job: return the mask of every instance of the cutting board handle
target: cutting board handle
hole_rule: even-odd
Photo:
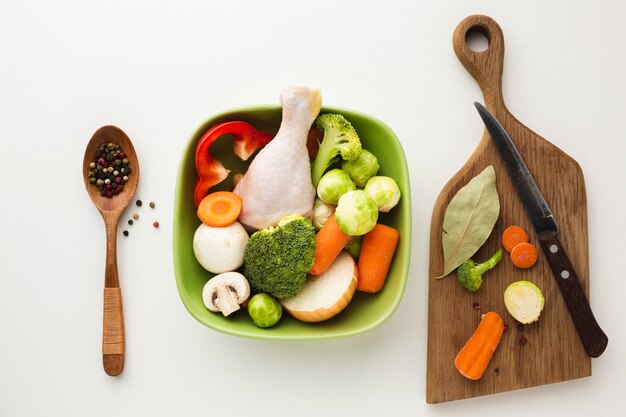
[[[487,16],[481,15],[473,15],[467,17],[460,22],[453,33],[453,48],[459,60],[478,83],[483,93],[486,106],[492,113],[498,108],[505,108],[502,93],[502,82],[504,47],[504,38],[502,30],[495,20]],[[467,35],[472,32],[479,32],[487,38],[488,46],[485,51],[473,51],[467,43]]]

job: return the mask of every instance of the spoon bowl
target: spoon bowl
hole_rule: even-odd
[[[117,236],[117,225],[122,214],[132,200],[137,188],[139,177],[139,167],[137,155],[130,139],[122,130],[114,126],[103,126],[94,133],[86,148],[83,161],[83,177],[86,189],[92,201],[103,217],[106,230],[106,257],[103,317],[103,342],[102,349],[104,370],[108,375],[115,376],[120,374],[124,369],[125,339],[121,292],[118,275],[116,246]],[[110,198],[102,196],[98,188],[89,181],[90,164],[94,159],[99,145],[111,142],[116,143],[127,156],[131,172],[122,192]]]

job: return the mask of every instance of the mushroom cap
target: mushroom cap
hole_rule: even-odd
[[[195,256],[199,263],[207,270],[216,274],[235,270],[243,265],[244,254],[248,239],[248,234],[239,222],[235,222],[227,227],[212,227],[203,223],[199,226],[194,235],[193,242],[193,248]]]
[[[220,302],[218,292],[225,294],[217,290],[225,289],[229,291],[227,293],[234,299],[237,304],[243,303],[250,295],[250,287],[246,278],[241,274],[237,272],[227,272],[215,276],[208,281],[204,286],[202,296],[205,306],[212,312],[222,311],[222,303]]]

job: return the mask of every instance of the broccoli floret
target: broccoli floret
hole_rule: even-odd
[[[297,295],[302,290],[307,274],[313,265],[316,242],[315,230],[310,220],[298,215],[289,215],[280,220],[275,227],[270,227],[257,231],[250,236],[244,255],[244,275],[248,280],[250,285],[255,291],[267,293],[277,298],[283,298]]]
[[[336,114],[322,114],[316,118],[315,122],[316,126],[325,132],[316,157],[312,165],[312,181],[315,188],[317,186],[326,169],[333,163],[337,161],[340,155],[343,160],[353,160],[358,157],[362,149],[360,140],[356,131],[349,122],[342,115]]]
[[[457,277],[462,286],[472,292],[479,291],[483,281],[482,276],[485,272],[495,267],[502,258],[502,249],[499,249],[492,257],[483,263],[477,264],[473,261],[471,259],[466,261],[457,268]]]

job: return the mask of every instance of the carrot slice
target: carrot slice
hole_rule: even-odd
[[[242,204],[241,198],[237,195],[231,192],[225,191],[218,191],[210,194],[203,198],[198,207],[197,216],[201,221],[209,226],[216,227],[225,227],[235,222],[239,216],[241,210]]]
[[[333,214],[326,222],[322,228],[318,233],[316,237],[316,245],[314,263],[309,273],[312,275],[320,275],[328,269],[344,247],[345,247],[353,237],[341,232]]]
[[[530,243],[526,242],[522,242],[513,247],[511,251],[511,259],[513,264],[517,267],[521,269],[527,269],[531,267],[535,264],[537,260],[538,252],[536,247]]]
[[[397,230],[391,227],[377,223],[374,228],[363,237],[361,249],[358,262],[358,268],[359,272],[358,277],[357,289],[364,292],[375,293],[381,290],[386,280],[387,276],[399,239],[399,234]]]
[[[508,227],[502,234],[502,244],[506,251],[510,253],[514,246],[520,243],[524,242],[528,242],[528,235],[521,227],[513,225]]]
[[[474,333],[455,358],[454,364],[459,373],[465,377],[472,380],[476,380],[480,379],[487,367],[495,351],[499,344],[504,328],[504,322],[497,313],[489,311],[482,319]]]

